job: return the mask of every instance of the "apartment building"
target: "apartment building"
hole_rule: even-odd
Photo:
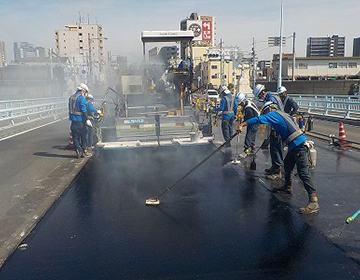
[[[309,57],[344,57],[345,55],[345,37],[339,37],[338,35],[334,35],[330,37],[309,37],[307,40],[307,52],[306,56]]]
[[[104,63],[104,42],[103,29],[99,24],[80,23],[67,25],[65,30],[56,30],[55,35],[56,45],[59,56],[68,57],[72,64],[85,66],[89,69],[90,73],[93,72],[99,71]]]

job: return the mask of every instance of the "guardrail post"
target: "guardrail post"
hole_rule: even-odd
[[[346,107],[346,113],[345,118],[349,118],[350,116],[350,103],[348,103]]]
[[[312,131],[313,129],[313,120],[311,116],[308,117],[307,126],[307,131]]]
[[[325,111],[324,109],[324,115],[328,115],[329,108],[329,104],[330,103],[326,102],[324,107]]]

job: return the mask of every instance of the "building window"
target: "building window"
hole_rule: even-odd
[[[216,79],[217,78],[217,74],[213,75],[212,74],[211,78]]]
[[[347,63],[345,62],[346,63],[342,62],[340,63],[338,63],[338,67],[341,68],[347,68]]]
[[[329,68],[337,68],[337,63],[330,62],[329,64]]]
[[[82,36],[82,33],[79,33],[79,36]]]
[[[84,42],[82,41],[84,40],[79,40],[80,43]]]
[[[348,65],[349,68],[357,68],[357,63],[355,62],[349,62]]]
[[[80,49],[83,49],[83,46],[80,46]]]
[[[217,69],[217,65],[211,65],[211,69]]]
[[[82,26],[79,26],[79,29],[82,29]]]
[[[299,67],[298,65],[299,69],[308,69],[308,65],[305,63],[299,63]]]

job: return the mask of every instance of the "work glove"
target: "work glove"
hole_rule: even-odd
[[[88,127],[92,127],[93,126],[90,120],[86,120],[86,124]]]
[[[97,112],[100,116],[101,112],[102,114],[101,110],[97,110]]]

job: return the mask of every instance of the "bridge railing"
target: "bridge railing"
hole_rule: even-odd
[[[328,116],[340,117],[357,119],[360,118],[360,100],[356,97],[352,96],[336,95],[329,96],[323,95],[294,95],[289,95],[299,104],[300,110],[312,114],[318,114]]]
[[[18,122],[22,122],[30,121],[35,119],[40,119],[57,114],[62,111],[67,110],[68,106],[67,100],[63,98],[42,98],[38,99],[11,100],[0,101],[0,126],[3,127],[7,125],[14,125]]]

